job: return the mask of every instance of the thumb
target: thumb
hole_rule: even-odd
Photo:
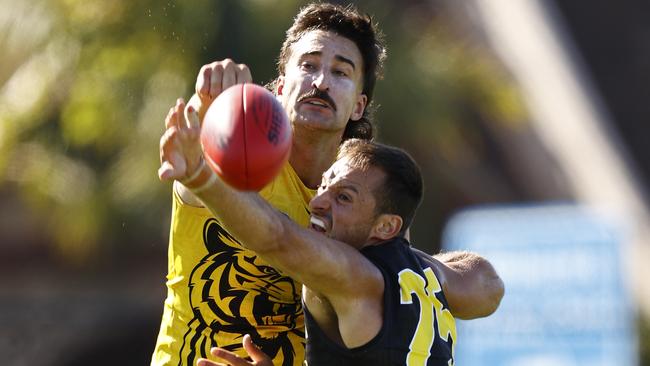
[[[166,181],[176,179],[180,179],[184,177],[187,171],[187,165],[185,160],[183,156],[179,153],[174,151],[169,153],[168,158],[162,162],[161,166],[158,171],[159,178],[163,181]]]
[[[249,334],[246,334],[243,339],[243,346],[245,350],[254,362],[271,361],[270,357],[263,352],[258,346],[253,343],[251,338]]]

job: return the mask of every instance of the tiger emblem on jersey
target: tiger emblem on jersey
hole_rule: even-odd
[[[218,346],[235,352],[242,349],[242,337],[249,333],[254,343],[261,347],[263,351],[273,358],[276,365],[294,365],[297,349],[301,358],[304,347],[304,323],[301,300],[301,285],[267,265],[251,252],[243,249],[239,242],[223,228],[215,218],[206,220],[203,230],[203,241],[209,253],[193,269],[190,278],[190,301],[193,312],[193,319],[188,324],[189,330],[184,337],[180,357],[188,365],[193,365],[197,357],[206,357],[211,347]]]

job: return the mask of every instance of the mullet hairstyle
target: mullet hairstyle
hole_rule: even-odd
[[[362,92],[367,98],[367,105],[361,118],[357,121],[349,120],[345,129],[342,140],[344,141],[351,138],[358,138],[370,140],[374,138],[374,126],[372,120],[372,99],[376,80],[382,77],[383,64],[386,57],[386,50],[381,32],[377,29],[369,15],[362,15],[353,5],[344,6],[326,3],[313,3],[301,9],[294,20],[294,24],[286,31],[286,37],[281,49],[277,64],[278,75],[284,75],[286,65],[291,55],[291,47],[305,34],[311,31],[318,30],[333,32],[354,42],[362,55],[363,63],[363,88]]]
[[[423,180],[419,166],[409,154],[402,149],[362,139],[350,139],[341,144],[336,160],[346,158],[351,167],[367,170],[372,167],[378,168],[385,173],[385,179],[382,185],[376,187],[373,194],[377,204],[375,213],[379,215],[388,213],[399,215],[403,221],[403,225],[400,231],[402,237],[411,224],[423,196]]]

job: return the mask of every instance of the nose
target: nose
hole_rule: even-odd
[[[316,88],[322,91],[328,91],[329,89],[329,84],[330,82],[326,72],[322,71],[321,71],[317,74],[316,74],[314,79],[312,83],[312,87]]]
[[[313,197],[309,203],[309,207],[311,212],[315,213],[322,212],[328,209],[330,204],[327,196],[327,192],[322,192]]]

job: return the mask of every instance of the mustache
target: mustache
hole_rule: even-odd
[[[298,102],[302,102],[303,100],[313,98],[322,100],[328,104],[335,112],[337,109],[336,104],[326,91],[323,91],[317,88],[314,88],[309,91],[305,93],[298,98]]]

